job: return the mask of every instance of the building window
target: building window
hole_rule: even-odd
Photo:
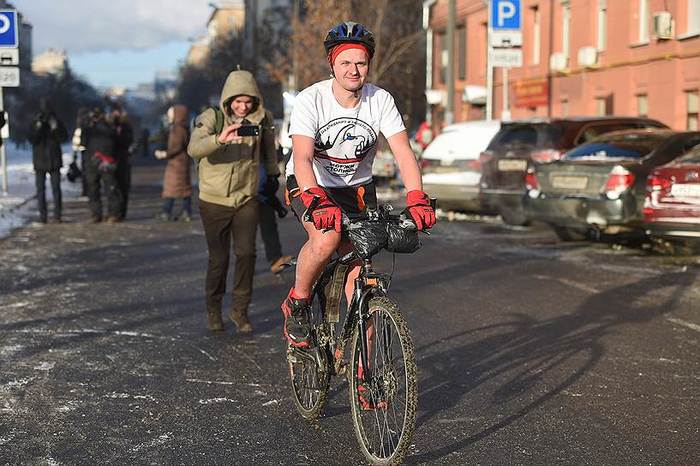
[[[688,12],[687,16],[688,20],[687,27],[687,34],[696,34],[700,33],[700,0],[688,0]]]
[[[596,115],[601,116],[611,115],[614,113],[613,104],[613,96],[614,95],[610,94],[606,96],[595,98],[596,108]]]
[[[463,24],[458,26],[456,30],[458,41],[458,79],[462,80],[466,80],[467,55],[467,45],[466,26],[467,25]]]
[[[646,94],[640,94],[636,96],[637,106],[637,112],[638,116],[643,117],[648,117],[648,99]]]
[[[569,0],[562,0],[562,51],[568,62],[570,47],[570,30],[571,8]]]
[[[564,117],[568,117],[569,115],[569,104],[568,100],[562,100],[561,103],[561,116]]]
[[[537,5],[530,8],[533,27],[532,30],[532,36],[531,41],[532,45],[531,60],[531,64],[536,65],[540,63],[541,35],[541,18],[540,11]]]
[[[638,42],[641,43],[645,43],[649,42],[649,7],[648,0],[639,0],[639,7],[638,16],[639,24],[638,29],[639,33]]]
[[[597,42],[596,46],[598,51],[602,51],[606,49],[607,33],[607,0],[598,0],[597,11]]]
[[[440,82],[444,84],[447,83],[447,69],[449,57],[448,58],[447,41],[447,37],[446,32],[443,31],[438,33],[438,40],[440,47],[440,69],[439,73],[440,77]]]
[[[686,129],[695,131],[700,128],[698,119],[700,106],[700,97],[699,92],[696,90],[692,91],[686,92],[687,108],[687,118]]]

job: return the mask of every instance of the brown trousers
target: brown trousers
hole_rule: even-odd
[[[219,205],[199,200],[199,209],[207,241],[209,255],[205,286],[206,302],[206,308],[208,312],[221,312],[223,298],[226,291],[226,282],[229,265],[231,243],[233,239],[233,248],[236,258],[232,294],[232,312],[246,314],[251,300],[256,258],[256,235],[258,223],[258,203],[254,199],[237,208]]]

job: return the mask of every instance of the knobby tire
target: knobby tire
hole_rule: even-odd
[[[417,400],[417,370],[414,347],[408,326],[395,303],[386,297],[375,297],[368,302],[369,321],[374,320],[374,336],[371,345],[373,349],[370,359],[374,379],[380,382],[372,382],[378,393],[376,400],[370,395],[371,401],[386,399],[385,408],[365,409],[361,406],[358,375],[358,369],[361,359],[359,326],[355,329],[351,344],[351,358],[348,376],[350,401],[354,430],[364,456],[373,465],[395,465],[402,464],[410,446],[416,422]],[[362,393],[367,394],[366,388]]]

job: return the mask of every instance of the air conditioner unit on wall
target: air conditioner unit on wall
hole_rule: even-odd
[[[598,59],[598,52],[595,47],[590,46],[586,46],[580,48],[578,52],[578,62],[579,66],[586,67],[593,67],[597,65]]]
[[[568,59],[567,55],[561,52],[557,52],[550,55],[550,71],[563,71],[567,69]]]
[[[653,32],[657,39],[672,39],[673,37],[674,22],[672,18],[671,13],[666,11],[662,11],[658,12],[654,12],[652,16],[653,18]]]

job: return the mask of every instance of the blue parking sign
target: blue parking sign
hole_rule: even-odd
[[[14,10],[0,10],[0,47],[11,48],[18,48],[18,43],[17,12]]]
[[[509,30],[516,30],[521,28],[521,0],[491,0],[490,23],[490,27],[495,30],[500,30],[504,29]]]

